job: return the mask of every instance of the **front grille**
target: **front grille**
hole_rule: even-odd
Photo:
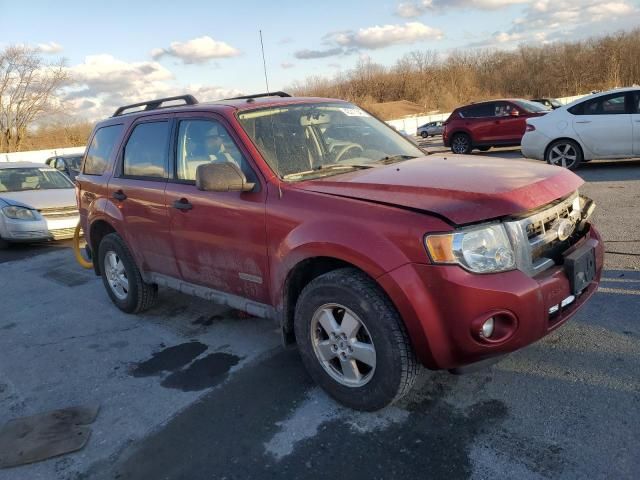
[[[592,202],[576,192],[566,198],[548,205],[524,218],[505,222],[506,229],[514,246],[518,268],[532,276],[537,274],[554,265],[557,255],[577,241],[581,234],[578,230],[585,225],[585,221],[592,210],[590,206]],[[566,231],[560,231],[564,223],[564,228],[574,226],[571,234],[565,237]]]
[[[77,206],[67,206],[69,207],[64,207],[44,208],[39,210],[42,216],[48,219],[58,219],[70,217],[78,216],[79,212]]]
[[[70,227],[72,228],[65,228],[49,230],[49,232],[55,240],[65,239],[72,238],[74,235],[75,231],[75,227]]]

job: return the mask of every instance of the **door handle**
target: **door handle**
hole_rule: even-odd
[[[189,210],[193,209],[193,205],[185,198],[180,198],[182,199],[176,200],[173,203],[173,207],[177,209],[186,211]]]
[[[122,190],[118,190],[114,192],[113,191],[112,197],[117,200],[120,201],[124,201],[127,197],[127,196]]]
[[[574,123],[583,124],[588,124],[593,122],[586,120],[584,121],[577,121]]]

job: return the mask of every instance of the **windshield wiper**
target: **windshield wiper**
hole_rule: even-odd
[[[417,157],[418,156],[398,154],[400,155],[386,156],[377,161],[376,163],[383,164],[390,164],[405,160],[416,158],[419,158]]]
[[[303,176],[312,174],[316,174],[322,172],[326,172],[336,170],[353,170],[373,168],[375,167],[375,165],[369,164],[329,164],[327,165],[321,165],[311,170],[293,173],[285,175],[281,178],[286,179],[292,179]]]

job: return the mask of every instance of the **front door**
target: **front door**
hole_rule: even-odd
[[[579,109],[574,109],[573,127],[583,144],[598,157],[603,158],[608,157],[612,158],[630,156],[633,150],[633,131],[631,115],[625,93],[622,92],[599,97],[581,104]]]
[[[166,187],[166,201],[169,215],[174,253],[177,260],[181,276],[185,281],[264,303],[269,302],[268,281],[268,265],[266,243],[265,208],[266,193],[249,163],[247,154],[238,147],[239,143],[232,130],[221,117],[203,113],[198,118],[192,114],[177,115],[177,123],[175,131],[175,157],[172,176]],[[256,189],[251,192],[211,192],[198,190],[195,185],[197,166],[210,162],[233,162],[244,172],[250,182],[256,182]]]
[[[494,131],[492,137],[497,143],[514,144],[519,144],[524,134],[526,120],[523,113],[516,106],[509,102],[502,101],[494,102]]]
[[[111,202],[119,211],[124,226],[121,230],[125,241],[139,266],[144,270],[175,276],[178,274],[176,263],[173,259],[168,215],[164,194],[168,171],[168,156],[171,121],[170,116],[143,117],[131,126],[126,142],[118,157],[116,175],[109,181],[108,194]]]

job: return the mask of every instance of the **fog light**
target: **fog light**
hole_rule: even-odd
[[[490,338],[492,335],[494,331],[494,318],[492,317],[488,319],[483,323],[480,333],[482,337],[486,338]]]

